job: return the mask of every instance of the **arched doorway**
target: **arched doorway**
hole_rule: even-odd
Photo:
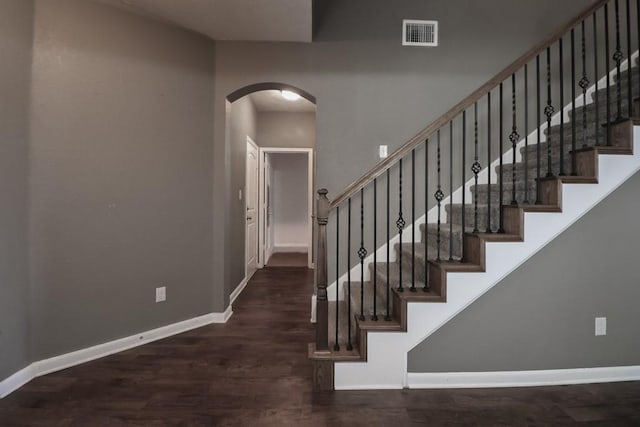
[[[284,254],[276,264],[286,266],[290,263],[300,264],[301,254],[305,254],[303,266],[312,267],[312,246],[313,227],[312,216],[314,157],[316,134],[316,116],[315,97],[300,88],[282,83],[258,83],[241,88],[227,96],[226,136],[230,147],[231,169],[231,202],[232,234],[239,237],[234,239],[233,258],[242,258],[245,283],[256,269],[272,265],[267,262],[275,254]],[[253,158],[256,152],[258,157],[257,167]],[[241,266],[236,262],[236,271]]]

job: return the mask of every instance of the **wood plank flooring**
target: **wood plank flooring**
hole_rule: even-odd
[[[413,391],[363,391],[313,394],[311,390],[311,366],[307,358],[307,344],[313,340],[313,328],[308,320],[313,271],[302,268],[268,268],[257,272],[234,306],[234,315],[227,324],[209,326],[34,380],[20,390],[0,401],[0,426],[304,426],[397,426],[420,425],[445,426],[560,426],[568,425],[640,426],[640,382],[592,385],[513,389]]]

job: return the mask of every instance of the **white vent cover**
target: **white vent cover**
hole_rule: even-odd
[[[403,45],[408,46],[438,46],[438,21],[412,20],[403,20]]]

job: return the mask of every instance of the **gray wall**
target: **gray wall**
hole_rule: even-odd
[[[353,0],[348,2],[333,0],[327,4],[313,44],[222,42],[216,43],[216,68],[214,173],[216,182],[226,182],[225,188],[214,189],[214,210],[225,215],[214,218],[214,232],[216,236],[214,264],[215,281],[228,283],[230,276],[224,260],[242,256],[242,252],[226,253],[230,223],[243,220],[232,216],[229,204],[231,189],[227,170],[231,148],[225,137],[225,98],[235,90],[259,82],[282,82],[302,88],[317,97],[316,187],[326,187],[331,198],[377,163],[377,145],[387,144],[391,152],[531,47],[589,5],[589,0],[562,2],[547,0],[532,2],[457,0],[455,7],[447,0],[416,1],[404,0],[394,2],[392,7],[384,0]],[[403,18],[438,19],[440,24],[440,47],[430,49],[401,47],[401,23]],[[240,166],[231,163],[231,170]]]
[[[257,126],[258,144],[263,147],[305,148],[314,148],[316,140],[316,113],[305,113],[277,112],[259,112],[257,118]]]
[[[36,1],[31,119],[31,299],[32,303],[31,332],[32,357],[38,360],[224,308],[212,292],[212,156],[214,69],[214,53],[210,40],[105,6],[81,0],[40,0]],[[154,287],[167,286],[168,301],[159,305],[154,303]]]
[[[28,191],[28,118],[32,36],[33,2],[26,0],[1,0],[0,5],[0,57],[3,61],[0,82],[0,157],[0,192],[2,199],[0,206],[0,381],[29,364],[28,349],[28,253],[27,245]]]
[[[243,97],[230,105],[230,119],[229,132],[227,136],[230,140],[231,152],[231,162],[233,166],[231,172],[231,196],[230,200],[231,218],[239,218],[240,220],[230,222],[231,228],[229,245],[231,254],[238,254],[229,258],[228,264],[231,273],[230,280],[225,283],[225,306],[228,305],[228,295],[238,286],[245,276],[245,236],[246,232],[245,223],[246,210],[245,194],[246,168],[246,155],[247,135],[258,145],[257,130],[257,112],[250,97]],[[242,189],[242,200],[237,196]]]
[[[409,372],[466,372],[508,370],[527,370],[635,365],[640,364],[640,342],[636,326],[640,323],[638,274],[636,268],[640,229],[637,224],[637,213],[640,209],[640,173],[636,175],[547,246],[447,324],[412,350],[408,357]],[[594,337],[594,317],[608,317],[608,335]]]

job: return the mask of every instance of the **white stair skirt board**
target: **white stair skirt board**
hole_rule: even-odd
[[[447,303],[437,304],[409,303],[407,311],[407,333],[368,333],[368,363],[335,363],[335,386],[336,390],[353,389],[402,388],[407,386],[407,353],[414,347],[454,317],[556,237],[617,188],[640,169],[640,128],[636,127],[634,133],[634,156],[599,155],[599,184],[563,184],[562,213],[525,213],[524,224],[524,242],[516,243],[491,242],[486,244],[486,273],[447,273]]]
[[[640,380],[640,366],[623,366],[621,367],[606,367],[567,369],[519,371],[485,372],[421,373],[408,373],[408,388],[413,389],[473,388],[523,387],[546,386],[631,381]]]
[[[547,126],[545,122],[542,126],[532,131],[527,137],[520,140],[516,147],[516,162],[521,162],[523,157],[520,151],[526,144],[533,145],[537,143],[537,134],[541,132],[541,142],[546,142],[546,137],[543,133]],[[415,233],[416,242],[421,241],[420,225],[425,223],[425,214],[416,219],[415,224],[408,223],[402,234],[403,242],[411,242],[412,233]],[[498,174],[495,169],[500,163],[500,158],[496,158],[489,167],[485,167],[478,175],[478,183],[487,183],[489,173],[491,173],[491,183],[498,183]],[[448,220],[445,206],[451,203],[461,203],[463,188],[461,187],[454,191],[451,198],[448,194],[442,201],[441,221],[444,225]],[[343,285],[348,280],[346,271],[338,280],[329,284],[327,289],[329,301],[336,301],[336,283]],[[399,243],[399,237],[397,231],[389,242],[390,248],[390,262],[396,262],[395,244]],[[475,185],[475,177],[471,176],[465,184],[464,189],[466,196],[466,200],[472,200],[473,194],[470,188]],[[386,262],[386,252],[387,244],[383,243],[376,251],[378,262]],[[436,223],[438,210],[435,206],[428,211],[426,218],[428,223]],[[360,281],[360,268],[359,263],[352,267],[351,272],[352,280]],[[570,101],[563,109],[562,113],[565,118],[565,125],[568,121],[573,107]],[[503,164],[512,164],[512,151],[508,150],[502,155]],[[551,126],[560,125],[561,116],[559,111],[552,115]],[[587,106],[595,101],[591,100],[591,95],[595,90],[595,83],[587,91]],[[584,105],[582,94],[579,94],[575,100],[576,108]],[[345,297],[344,286],[340,286],[337,299],[343,301]],[[607,77],[603,77],[598,83],[599,90],[606,87]],[[370,281],[370,268],[364,268],[364,281]],[[365,266],[373,262],[373,251],[364,260]],[[627,69],[628,61],[626,60],[621,63],[621,73]],[[614,69],[609,74],[609,78],[612,82],[618,71]],[[637,51],[632,54],[632,62],[638,56],[639,52]]]
[[[35,362],[4,380],[0,382],[0,398],[3,398],[33,379],[51,373],[75,366],[136,347],[207,325],[217,323],[226,323],[233,313],[230,305],[223,313],[211,313],[155,329],[69,353]]]

